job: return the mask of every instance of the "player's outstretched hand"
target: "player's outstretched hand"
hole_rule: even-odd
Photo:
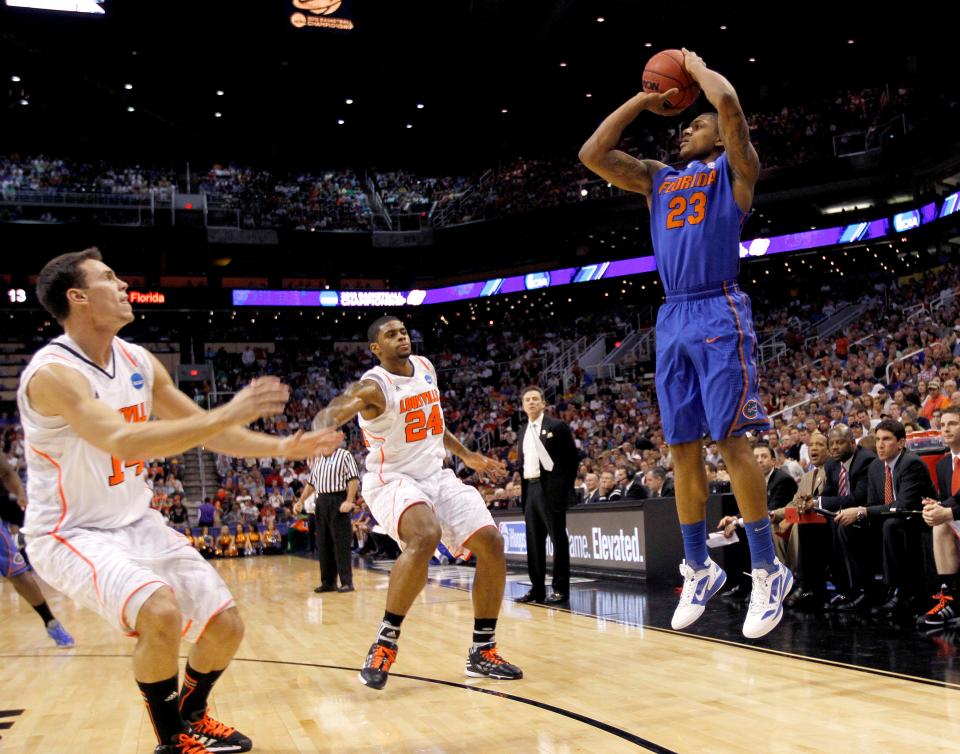
[[[707,69],[705,62],[698,54],[685,48],[682,48],[683,60],[683,64],[684,68],[693,79],[699,83],[698,75],[703,71]]]
[[[470,468],[482,474],[486,474],[495,480],[503,478],[507,474],[506,464],[502,461],[489,458],[478,453],[472,453],[462,460]]]
[[[676,107],[668,106],[668,100],[679,93],[679,89],[673,88],[661,94],[655,93],[648,93],[645,109],[650,112],[660,115],[667,116],[671,116],[680,114]]]
[[[275,377],[261,377],[253,380],[247,386],[237,393],[234,397],[225,407],[234,424],[247,424],[257,419],[275,416],[282,413],[289,399],[289,387]]]
[[[304,459],[329,454],[343,443],[344,435],[334,428],[326,428],[309,432],[300,431],[284,439],[281,444],[281,451],[280,456],[290,459]]]

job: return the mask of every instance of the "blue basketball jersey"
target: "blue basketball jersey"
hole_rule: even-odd
[[[692,161],[682,170],[669,167],[662,169],[654,176],[651,200],[651,232],[657,267],[666,292],[714,288],[726,281],[735,280],[738,274],[740,233],[746,215],[736,202],[733,191],[731,170],[725,152],[713,162]]]

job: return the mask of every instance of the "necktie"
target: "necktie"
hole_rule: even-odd
[[[824,480],[824,471],[822,467],[816,471],[815,479],[812,494],[813,497],[816,497],[820,495]]]
[[[841,465],[839,477],[839,492],[840,496],[849,496],[848,473],[845,466]]]
[[[552,471],[554,467],[553,461],[542,442],[539,433],[534,436],[538,456],[542,466],[547,471]]]
[[[951,488],[951,494],[955,496],[960,492],[960,457],[954,457],[954,461]]]
[[[893,484],[890,466],[885,464],[885,475],[884,498],[884,505],[891,505],[894,501]]]

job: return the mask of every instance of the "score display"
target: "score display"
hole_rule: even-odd
[[[21,288],[11,288],[7,290],[7,300],[9,303],[18,304],[26,303],[27,299],[27,294],[25,290]]]

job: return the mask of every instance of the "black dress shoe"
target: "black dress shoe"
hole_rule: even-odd
[[[839,612],[853,612],[867,609],[867,597],[865,592],[859,592],[852,595],[843,595],[844,600],[834,607]]]
[[[522,596],[515,599],[516,603],[526,604],[530,603],[535,604],[544,604],[544,597],[535,595],[532,591],[529,591]]]
[[[720,597],[724,599],[737,601],[749,599],[750,593],[750,589],[742,584],[737,584],[732,588],[720,593]]]
[[[894,589],[889,592],[886,599],[882,604],[878,605],[871,609],[871,615],[890,615],[899,611],[901,606],[898,590]]]
[[[314,593],[321,593],[335,591],[337,590],[337,587],[330,585],[321,585],[314,589]]]
[[[341,593],[351,592],[355,591],[354,585],[342,585],[336,590]]]
[[[554,592],[543,602],[546,604],[550,605],[569,604],[569,595],[558,592]]]

